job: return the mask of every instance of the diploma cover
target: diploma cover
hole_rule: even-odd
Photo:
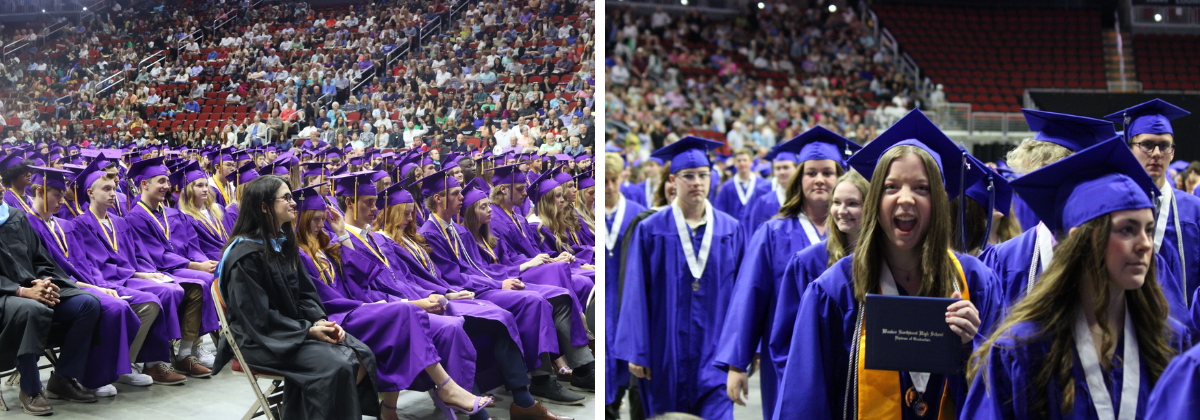
[[[946,308],[958,300],[949,298],[868,294],[866,298],[864,327],[867,345],[864,359],[866,369],[947,374],[957,374],[962,370],[961,349],[961,338],[953,332],[945,320]]]

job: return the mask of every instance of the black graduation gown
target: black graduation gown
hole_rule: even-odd
[[[267,263],[263,245],[250,241],[242,241],[232,246],[222,261],[223,267],[218,278],[230,328],[247,363],[258,371],[279,374],[285,378],[283,419],[360,419],[363,415],[378,416],[380,410],[376,389],[376,361],[369,347],[347,333],[342,344],[335,345],[308,338],[307,331],[315,322],[327,318],[322,302],[310,277],[298,275],[296,268]],[[219,344],[213,371],[218,372],[234,355],[223,336]],[[360,360],[369,376],[356,386],[355,382]]]
[[[54,261],[38,235],[30,225],[24,212],[18,208],[9,206],[9,218],[0,227],[0,300],[0,372],[16,368],[17,355],[41,354],[50,340],[53,310],[40,302],[15,296],[19,287],[31,287],[34,279],[52,278],[54,284],[59,287],[60,300],[72,296],[89,294],[80,289]]]

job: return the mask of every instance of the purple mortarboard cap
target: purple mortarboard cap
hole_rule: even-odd
[[[471,188],[464,191],[464,200],[460,211],[464,214],[471,206],[480,201],[488,198],[488,194],[473,188]]]
[[[348,163],[351,165],[361,166],[366,164],[369,162],[369,158],[365,155],[358,155],[348,159]]]
[[[589,171],[575,177],[577,188],[581,190],[587,188],[595,186],[595,180],[593,176],[593,172]]]
[[[994,209],[1007,216],[1010,210],[1012,201],[1012,188],[1008,181],[996,171],[994,171],[974,156],[968,155],[968,159],[972,161],[971,171],[981,172],[980,179],[966,189],[965,194],[986,208],[991,200]],[[994,191],[994,198],[991,196]]]
[[[335,176],[330,178],[334,186],[334,194],[337,196],[376,196],[379,192],[374,184],[386,174],[381,174],[377,171],[361,171],[348,174]]]
[[[320,189],[329,183],[324,182],[292,191],[293,198],[296,203],[296,211],[322,211],[326,210],[328,205],[320,194]]]
[[[422,186],[422,194],[427,197],[431,196],[440,192],[448,190],[455,187],[461,187],[454,177],[448,175],[448,171],[441,170],[426,176],[418,181]]]
[[[1074,154],[1064,159],[1022,176],[1012,183],[1013,189],[1030,207],[1037,216],[1054,232],[1065,232],[1099,216],[1119,211],[1154,207],[1154,199],[1161,193],[1122,139],[1112,139]]]
[[[248,162],[237,169],[235,172],[231,173],[225,177],[227,181],[231,183],[235,186],[240,186],[252,181],[260,176],[256,169],[256,165],[252,162]]]
[[[339,166],[331,171],[330,170],[329,176],[337,176],[349,174],[348,170],[349,164],[344,163]]]
[[[326,167],[326,163],[316,162],[311,163],[304,163],[299,165],[303,168],[302,176],[306,178],[312,176],[329,176],[329,171]]]
[[[811,160],[832,160],[844,165],[847,158],[863,147],[819,125],[785,142],[781,143],[765,156],[765,159],[770,161],[785,160],[801,163]]]
[[[561,184],[553,178],[553,173],[558,172],[559,167],[553,170],[544,172],[538,176],[530,186],[531,187],[528,191],[528,194],[532,202],[536,205],[544,195],[550,192]]]
[[[226,161],[232,161],[233,159],[232,148],[223,148],[225,149],[216,150],[208,153],[207,156],[212,163],[217,164]]]
[[[493,185],[517,184],[525,185],[527,179],[524,173],[519,170],[519,164],[514,164],[512,165],[500,166],[493,169],[492,182]]]
[[[1177,173],[1185,171],[1190,164],[1186,161],[1179,160],[1174,162],[1169,165],[1169,168]]]
[[[29,166],[34,171],[31,180],[33,185],[41,185],[44,187],[56,188],[62,190],[66,190],[69,179],[73,177],[73,173],[68,170],[63,170],[50,167],[36,166]]]
[[[128,173],[128,177],[133,180],[135,184],[139,184],[143,181],[159,176],[169,176],[169,172],[167,168],[164,164],[165,157],[157,157],[150,159],[137,161],[131,164]]]
[[[1170,121],[1190,114],[1191,113],[1167,102],[1157,98],[1152,100],[1103,117],[1109,121],[1122,123],[1126,140],[1130,141],[1139,134],[1173,134],[1173,129]]]
[[[1057,144],[1075,152],[1085,149],[1099,143],[1118,136],[1111,121],[1067,114],[1027,109],[1022,109],[1030,130],[1037,132],[1032,139]]]
[[[98,180],[108,173],[103,169],[111,163],[103,158],[99,158],[92,161],[82,170],[75,175],[73,186],[77,203],[89,203],[90,199],[87,194],[87,190]]]
[[[457,153],[453,152],[448,154],[443,160],[443,165],[442,169],[448,170],[458,166],[458,160],[462,157]]]
[[[86,167],[86,166],[74,164],[64,164],[62,168],[71,171],[73,175],[76,176],[82,172]],[[72,181],[74,181],[74,177],[73,177]]]
[[[409,203],[413,203],[414,199],[408,191],[403,188],[408,186],[400,183],[395,183],[379,194],[377,201],[377,209],[381,210],[394,205]]]
[[[198,161],[191,160],[170,175],[172,184],[179,186],[182,188],[187,186],[196,180],[208,178],[207,176],[201,168]]]
[[[25,161],[24,154],[23,152],[17,152],[9,154],[2,159],[0,159],[0,171],[9,169],[18,166]]]
[[[894,147],[906,145],[918,148],[929,154],[937,164],[941,172],[941,178],[949,199],[957,197],[961,186],[966,187],[978,180],[981,174],[970,171],[965,172],[961,161],[965,152],[936,127],[920,110],[914,109],[881,134],[877,138],[851,157],[848,164],[870,181],[875,168],[881,156]]]
[[[693,136],[687,136],[679,140],[663,147],[653,152],[650,157],[662,160],[670,160],[672,174],[680,170],[701,167],[707,167],[711,165],[707,156],[707,151],[721,147],[722,143]]]

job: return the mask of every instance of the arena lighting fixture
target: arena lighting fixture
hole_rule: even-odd
[[[87,7],[83,7],[82,11],[83,9],[83,11],[87,11]]]
[[[757,5],[760,10],[765,9],[765,4],[763,2],[759,2]]]
[[[1154,18],[1156,22],[1161,22],[1162,20],[1162,15],[1160,14],[1155,14]]]
[[[681,4],[686,6],[688,4],[688,0],[680,0]]]
[[[837,6],[832,4],[830,5],[829,5],[828,9],[830,13],[836,13],[837,11]]]

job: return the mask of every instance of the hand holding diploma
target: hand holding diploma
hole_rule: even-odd
[[[948,307],[946,314],[946,321],[950,326],[951,330],[961,337],[963,344],[971,342],[974,337],[978,332],[981,322],[978,311],[970,300],[959,300]],[[950,298],[961,299],[961,292],[955,291]]]

